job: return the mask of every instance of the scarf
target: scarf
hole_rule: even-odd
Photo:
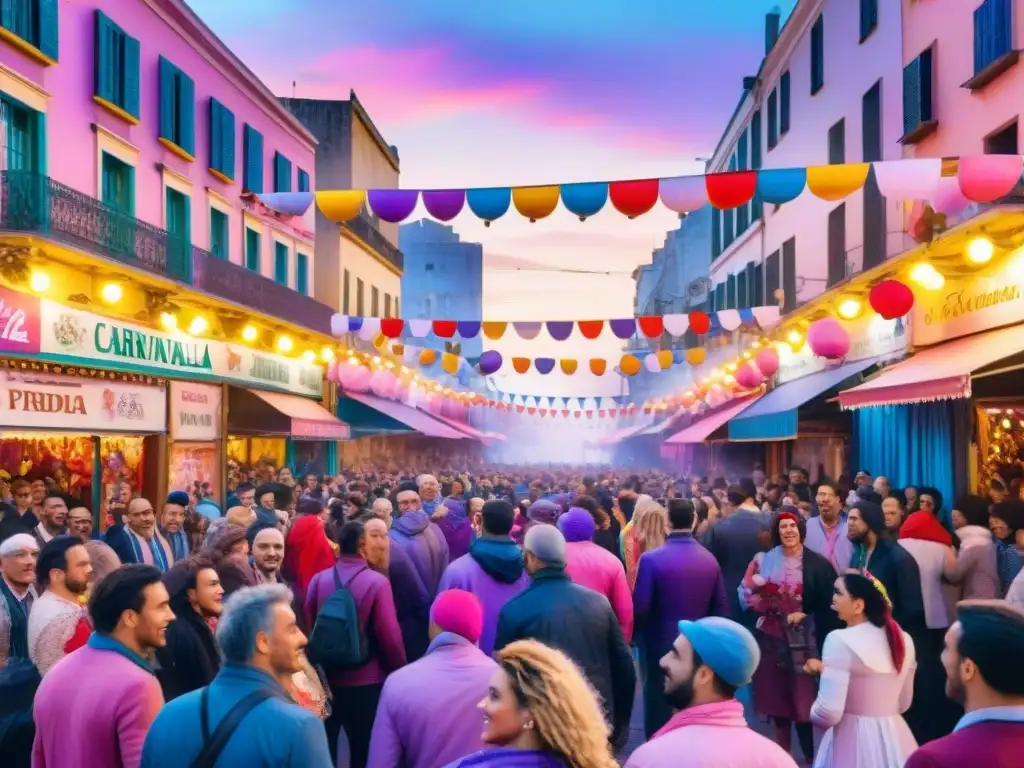
[[[900,529],[900,538],[921,540],[933,542],[946,546],[952,546],[952,536],[942,525],[936,517],[927,511],[918,511],[911,514],[902,525]]]
[[[966,525],[957,530],[956,534],[961,543],[960,549],[961,551],[990,544],[994,540],[990,529],[975,525]]]
[[[159,533],[154,533],[153,537],[147,540],[143,538],[130,529],[126,527],[125,531],[132,545],[133,551],[136,558],[136,562],[154,565],[164,574],[169,568],[168,558],[169,549]],[[143,548],[144,543],[148,548],[148,554]]]
[[[28,617],[33,597],[30,591],[23,599],[19,599],[10,588],[5,578],[0,574],[0,595],[5,600],[7,612],[10,618],[10,646],[7,658],[29,658],[28,637]]]
[[[651,740],[655,740],[674,731],[687,726],[708,725],[723,727],[731,727],[744,728],[748,727],[745,717],[742,703],[735,699],[730,699],[726,701],[692,707],[679,711],[670,719],[668,723],[655,733]]]
[[[190,549],[188,541],[188,537],[184,530],[178,530],[177,532],[171,533],[165,531],[163,534],[170,545],[172,552],[174,563],[186,559],[190,553]]]

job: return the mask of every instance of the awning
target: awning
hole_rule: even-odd
[[[820,395],[839,386],[848,379],[859,374],[878,362],[878,358],[869,358],[810,374],[779,386],[763,397],[758,404],[745,412],[742,417],[729,423],[729,439],[735,441],[774,441],[796,439],[798,432],[799,408]]]
[[[446,425],[472,439],[474,439],[486,444],[491,444],[496,440],[491,435],[475,428],[467,423],[438,414],[427,414],[432,418]]]
[[[638,423],[614,431],[597,441],[598,445],[607,446],[615,445],[637,434],[652,425],[653,417],[648,417],[643,419]]]
[[[430,437],[449,439],[465,439],[464,434],[442,423],[426,413],[403,403],[384,399],[372,395],[349,392],[345,392],[345,396],[361,404],[369,407],[400,423],[405,425],[414,431]]]
[[[633,436],[657,435],[661,434],[679,425],[690,413],[684,409],[680,409],[671,415],[650,425]]]
[[[294,395],[250,389],[232,388],[229,394],[229,431],[235,433],[262,434],[283,434],[296,439],[333,441],[350,439],[351,431],[349,425],[341,421],[316,401]]]
[[[663,442],[666,444],[675,445],[696,444],[704,442],[716,431],[760,399],[761,395],[755,395],[733,403],[728,404],[710,413],[681,431],[673,435]]]

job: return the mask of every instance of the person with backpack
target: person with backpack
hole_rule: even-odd
[[[325,722],[332,758],[336,760],[339,733],[343,727],[350,747],[350,768],[366,768],[373,725],[383,685],[388,674],[406,664],[405,649],[397,618],[391,586],[387,577],[371,568],[366,555],[376,547],[380,538],[387,540],[388,532],[384,521],[376,519],[347,521],[337,533],[340,557],[336,565],[314,576],[306,593],[305,608],[307,626],[312,627],[307,654],[311,662],[321,666],[326,672],[333,698],[332,713]]]
[[[297,623],[290,590],[281,584],[267,584],[238,590],[225,603],[215,634],[224,664],[210,685],[177,697],[162,708],[150,728],[142,750],[140,768],[215,768],[219,766],[301,766],[305,768],[334,768],[321,719],[292,700],[285,687],[303,666],[303,649],[308,643]],[[45,765],[63,765],[60,753]],[[129,765],[128,761],[99,763],[94,761],[92,765]]]

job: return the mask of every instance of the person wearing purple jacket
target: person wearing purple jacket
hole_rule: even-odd
[[[436,768],[482,749],[483,717],[477,706],[487,690],[489,681],[498,665],[477,647],[483,624],[483,611],[479,600],[470,592],[454,589],[441,592],[433,603],[430,615],[430,644],[426,656],[389,676],[382,693],[372,734],[369,762],[371,766],[402,766],[406,768]],[[432,717],[423,717],[425,710],[437,713]]]
[[[448,544],[441,529],[429,518],[414,482],[401,483],[396,494],[398,513],[389,532],[393,545],[402,548],[413,563],[431,599],[437,594],[438,586],[442,576],[449,563],[449,551]]]
[[[442,501],[447,513],[436,519],[435,523],[444,535],[449,551],[449,562],[461,557],[469,551],[473,538],[472,526],[467,514],[466,504],[461,500],[450,497]]]
[[[634,589],[634,609],[635,635],[639,649],[641,678],[643,685],[645,735],[649,739],[668,722],[672,714],[664,694],[664,676],[659,662],[672,648],[678,636],[679,621],[694,621],[711,616],[729,617],[729,610],[722,572],[716,558],[693,537],[692,532],[696,518],[693,502],[687,499],[673,499],[668,501],[669,534],[664,546],[644,553],[639,560],[637,580]]]
[[[482,535],[471,545],[469,553],[452,562],[441,579],[440,590],[459,589],[470,592],[478,598],[483,608],[483,623],[479,646],[488,657],[493,652],[499,614],[507,602],[522,592],[531,582],[524,568],[521,549],[509,536],[515,520],[514,506],[504,499],[494,499],[485,503],[481,515]]]
[[[387,577],[374,570],[368,563],[367,551],[388,544],[385,521],[375,518],[367,521],[353,520],[346,522],[337,533],[340,556],[336,566],[314,575],[307,590],[304,607],[309,628],[315,626],[316,618],[324,604],[337,589],[335,574],[354,597],[360,626],[370,642],[371,655],[368,663],[356,669],[342,670],[326,670],[333,698],[333,710],[325,725],[333,759],[337,759],[338,734],[344,728],[350,749],[350,768],[366,768],[373,724],[384,682],[388,675],[406,664],[405,648],[397,619],[391,586]]]

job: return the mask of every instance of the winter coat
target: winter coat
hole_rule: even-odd
[[[424,585],[431,600],[436,594],[440,580],[449,562],[449,551],[448,544],[440,528],[431,521],[427,513],[422,510],[404,512],[395,519],[389,533],[393,545],[402,548],[412,562]]]

